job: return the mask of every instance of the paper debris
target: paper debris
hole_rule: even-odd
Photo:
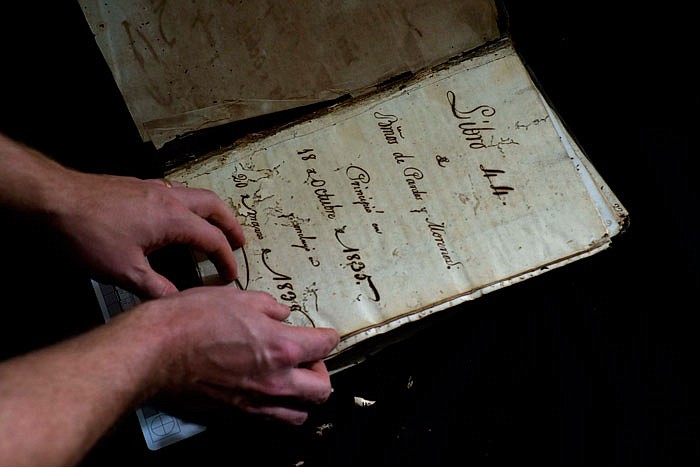
[[[354,402],[356,406],[363,407],[367,407],[372,405],[376,403],[376,401],[369,400],[358,396],[354,396]]]
[[[316,429],[315,434],[320,437],[323,436],[325,431],[330,429],[334,426],[333,425],[332,423],[325,423],[316,427]]]

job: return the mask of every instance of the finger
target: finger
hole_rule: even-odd
[[[251,414],[268,417],[295,425],[301,425],[308,419],[308,412],[302,409],[294,408],[290,407],[269,405],[270,406],[250,406],[245,408],[244,411]]]
[[[283,321],[290,315],[290,307],[278,301],[270,294],[263,291],[247,290],[243,290],[233,287],[224,287],[220,289],[222,293],[229,294],[228,300],[232,303],[237,300],[239,300],[243,297],[245,307],[256,310],[263,313],[269,317],[277,321]]]
[[[205,383],[200,386],[201,391],[216,400],[221,400],[243,412],[253,415],[264,416],[297,425],[303,424],[308,417],[308,409],[301,404],[295,398],[275,397],[270,397],[258,391],[253,393],[233,391],[225,386],[216,385]]]
[[[280,396],[293,397],[300,400],[315,404],[321,404],[328,400],[332,392],[332,388],[328,371],[325,363],[321,360],[317,360],[306,365],[306,366],[293,369],[289,372],[290,381],[288,387],[296,391],[290,394],[280,394]]]
[[[297,368],[284,372],[278,372],[266,381],[261,382],[261,387],[251,389],[259,395],[248,399],[249,407],[258,407],[262,408],[273,407],[305,411],[313,406],[325,403],[330,397],[332,393],[332,388],[325,364],[321,361],[317,361],[305,368]]]
[[[326,364],[323,360],[316,360],[318,361],[309,362],[304,364],[304,368],[309,369],[307,370],[312,371],[321,375],[325,378],[329,379],[330,377]]]
[[[323,361],[318,361],[305,367],[291,368],[269,373],[259,379],[251,380],[246,389],[248,393],[263,395],[256,398],[258,405],[267,404],[272,401],[277,405],[282,405],[290,407],[304,407],[313,404],[320,404],[328,400],[332,391],[329,375]]]
[[[182,217],[173,219],[170,226],[170,236],[178,243],[187,244],[207,255],[214,264],[220,275],[226,280],[231,281],[237,277],[237,268],[234,254],[229,242],[221,230],[188,210]]]
[[[178,289],[173,283],[163,276],[152,270],[141,283],[141,288],[146,295],[153,298],[163,297],[169,295],[177,293]]]
[[[284,324],[280,332],[280,341],[289,343],[295,347],[286,350],[291,359],[290,364],[295,366],[323,359],[336,347],[339,341],[339,335],[334,329],[328,328],[314,328],[298,326],[293,326]]]
[[[150,298],[155,298],[179,292],[177,287],[168,279],[152,269],[144,257],[142,262],[129,277],[127,277],[128,284],[124,284],[128,290],[135,290],[138,295],[144,296]]]
[[[245,240],[242,228],[232,210],[220,197],[210,190],[194,188],[184,188],[173,190],[173,194],[186,206],[193,212],[201,217],[206,219],[214,224],[222,230],[233,247],[241,246],[245,244]]]
[[[264,292],[260,292],[268,297],[269,304],[262,310],[266,315],[278,321],[283,321],[288,318],[291,312],[290,307],[277,301],[270,295]]]
[[[289,306],[280,303],[275,301],[275,303],[271,305],[264,309],[265,314],[278,321],[284,321],[290,315],[291,311]]]

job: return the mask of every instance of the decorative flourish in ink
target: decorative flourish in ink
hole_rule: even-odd
[[[247,161],[245,166],[242,161],[238,164],[241,170],[248,172],[254,172],[260,175],[256,179],[249,176],[239,181],[246,181],[249,183],[255,183],[263,179],[269,178],[278,173],[278,170],[281,164],[275,166],[270,168],[264,168],[260,169],[256,167],[252,161]],[[232,177],[235,181],[237,175],[233,173]]]
[[[266,268],[273,276],[273,280],[291,281],[291,277],[285,275],[277,272],[270,267],[267,262],[267,254],[271,253],[271,249],[267,248],[263,248],[261,252],[261,259],[263,264]]]
[[[248,260],[246,250],[244,246],[241,246],[240,249],[243,255],[245,275],[245,285],[240,282],[239,278],[236,278],[235,281],[238,287],[242,290],[247,290],[250,282],[250,273]],[[239,272],[240,270],[240,264],[239,266]]]
[[[302,302],[306,303],[310,297],[313,297],[313,306],[315,311],[318,312],[318,289],[316,286],[316,282],[312,282],[312,284],[304,288],[304,290],[302,293]]]

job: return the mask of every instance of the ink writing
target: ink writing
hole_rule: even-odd
[[[405,155],[399,152],[394,152],[393,155],[396,163],[399,164],[406,162],[405,159],[413,158],[416,156],[410,155]]]
[[[328,219],[335,219],[337,214],[336,213],[336,208],[342,208],[343,206],[339,204],[334,204],[333,197],[337,196],[326,188],[326,181],[318,177],[317,171],[313,168],[309,168],[307,171],[307,180],[304,182],[314,188],[314,192],[325,214]]]
[[[498,176],[503,174],[506,172],[504,170],[496,169],[490,169],[486,168],[482,165],[479,165],[484,177],[488,180],[489,184],[489,188],[492,190],[492,194],[498,197],[498,199],[502,201],[503,205],[506,205],[505,196],[514,190],[514,188],[509,186],[503,185],[496,185],[494,181]]]
[[[368,188],[371,178],[368,172],[364,169],[358,166],[351,165],[346,168],[346,175],[357,199],[351,203],[353,204],[362,206],[365,212],[371,213],[374,206],[371,205],[371,201],[372,197],[368,196],[366,192]]]
[[[298,150],[297,153],[301,158],[302,160],[306,161],[311,160],[315,160],[316,159],[316,155],[313,151],[313,149],[305,148],[307,149]]]
[[[246,218],[246,225],[248,225],[254,229],[255,234],[258,239],[263,239],[264,237],[257,215],[257,210],[248,205],[246,201],[250,198],[250,195],[246,194],[241,195],[241,204],[248,210],[244,213],[240,213]]]
[[[439,167],[443,168],[447,167],[446,166],[450,161],[449,157],[438,155],[436,155],[435,158],[437,163]]]
[[[457,266],[462,265],[462,263],[453,259],[448,250],[446,240],[446,230],[445,223],[438,223],[432,222],[429,218],[425,218],[425,221],[437,248],[445,264],[447,269],[451,269],[452,266]]]
[[[269,264],[269,260],[268,255],[273,251],[268,248],[264,248],[261,253],[261,259],[263,264],[272,276],[272,279],[278,292],[279,299],[289,305],[292,312],[301,312],[313,325],[313,321],[304,310],[302,306],[298,303],[297,295],[294,288],[292,278],[289,276],[275,271]]]
[[[422,171],[413,167],[409,167],[403,170],[403,175],[405,176],[405,180],[410,189],[412,194],[416,200],[424,200],[423,196],[428,194],[424,191],[421,191],[418,185],[417,181],[423,179],[423,175]]]
[[[302,220],[296,217],[294,213],[291,213],[287,215],[278,216],[280,217],[287,218],[295,232],[298,239],[298,244],[296,243],[290,245],[291,247],[303,249],[305,251],[309,252],[314,248],[309,246],[309,240],[314,240],[318,238],[314,236],[307,236],[304,232],[302,226]]]
[[[390,114],[384,114],[380,112],[374,112],[374,117],[378,120],[377,124],[387,143],[388,144],[399,144],[399,138],[403,139],[403,135],[401,132],[401,126],[393,126],[398,122],[399,118],[397,116]]]
[[[496,114],[496,109],[487,105],[480,105],[469,110],[457,110],[456,97],[453,91],[447,91],[447,97],[453,116],[461,121],[458,126],[471,149],[485,149],[487,146],[484,141],[484,136],[485,132],[495,131],[495,127],[489,126],[491,122],[490,118]]]
[[[338,243],[343,247],[342,252],[345,256],[344,260],[346,263],[340,265],[350,268],[350,269],[354,274],[355,284],[359,285],[364,281],[372,293],[370,300],[378,302],[380,299],[380,295],[378,290],[372,280],[372,276],[364,273],[366,266],[360,254],[360,249],[347,246],[341,239],[341,234],[345,234],[346,225],[341,228],[335,228],[335,237]]]

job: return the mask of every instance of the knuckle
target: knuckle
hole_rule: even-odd
[[[130,261],[130,265],[124,273],[124,279],[128,282],[135,284],[139,284],[144,283],[150,272],[148,265],[138,261]]]
[[[225,256],[231,251],[228,241],[224,233],[219,229],[213,225],[208,223],[202,223],[202,246],[210,253]]]
[[[178,200],[173,196],[171,192],[167,187],[154,186],[152,187],[148,187],[147,195],[147,199],[149,199],[154,203],[152,204],[158,205],[168,210],[173,209],[180,204]]]
[[[260,391],[269,397],[282,397],[289,396],[290,392],[289,384],[283,381],[281,377],[270,377],[265,380],[263,385]]]
[[[270,294],[266,292],[262,291],[248,291],[248,297],[251,301],[256,303],[263,308],[267,308],[274,305],[278,303],[276,299]]]
[[[220,201],[220,197],[213,191],[209,189],[205,188],[198,187],[194,188],[195,187],[188,189],[192,193],[196,193],[207,201],[210,202],[215,202]]]
[[[298,345],[288,340],[281,341],[278,341],[273,345],[269,347],[269,351],[267,356],[268,362],[272,368],[288,368],[296,366],[300,362],[302,352]]]
[[[263,291],[256,291],[255,294],[261,300],[262,300],[266,301],[270,303],[275,302],[276,304],[276,298],[275,300],[274,296],[267,292]]]

